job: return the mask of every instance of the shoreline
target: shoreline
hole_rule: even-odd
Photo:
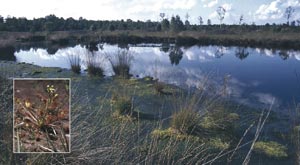
[[[242,33],[216,33],[201,31],[184,31],[176,33],[168,31],[155,32],[143,31],[135,31],[137,30],[130,31],[126,30],[120,31],[82,31],[66,31],[44,32],[0,32],[0,47],[15,45],[19,43],[42,42],[47,41],[53,44],[65,45],[71,43],[93,43],[98,42],[115,43],[128,44],[151,43],[166,43],[175,44],[179,46],[206,45],[238,46],[245,47],[257,47],[287,49],[300,50],[300,37],[299,33],[295,32],[286,33],[282,32],[278,33],[267,31],[262,31]]]

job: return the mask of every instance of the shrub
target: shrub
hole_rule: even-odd
[[[284,146],[278,143],[273,141],[268,142],[264,142],[263,141],[259,142],[256,142],[254,146],[254,151],[258,153],[262,153],[268,156],[268,157],[279,158],[286,158],[288,156],[287,153],[287,147]]]
[[[112,55],[109,56],[109,60],[112,66],[113,72],[114,70],[115,75],[120,76],[124,78],[129,78],[129,74],[131,63],[133,59],[133,56],[131,52],[126,50],[118,50],[116,54],[117,55],[112,56]]]
[[[71,68],[71,69],[74,73],[79,74],[81,70],[80,61],[80,56],[78,55],[69,55],[68,57]]]
[[[172,118],[170,123],[171,127],[175,129],[184,134],[192,134],[195,128],[198,126],[200,117],[199,118],[199,114],[191,109],[183,109],[179,111],[172,115]]]

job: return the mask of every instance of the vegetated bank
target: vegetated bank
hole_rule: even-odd
[[[259,121],[264,121],[266,113],[261,114],[259,111],[241,106],[236,106],[225,102],[217,96],[213,97],[204,93],[198,93],[201,95],[195,95],[177,87],[159,83],[150,77],[142,79],[124,78],[119,77],[105,78],[90,75],[82,76],[65,69],[40,67],[24,63],[6,62],[0,62],[1,74],[4,73],[10,77],[70,77],[72,81],[72,130],[71,153],[63,156],[59,154],[30,156],[25,154],[12,155],[10,151],[10,140],[2,139],[0,145],[5,156],[0,162],[8,163],[24,161],[35,164],[43,164],[50,161],[61,163],[91,164],[96,163],[140,163],[169,164],[173,162],[180,164],[209,163],[213,162],[218,163],[227,162],[241,164],[252,142],[256,130],[262,126]],[[280,120],[271,112],[264,128],[268,130],[258,139],[254,147],[251,162],[255,163],[256,157],[261,162],[274,162],[280,163],[293,162],[295,152],[285,147],[291,145],[289,141],[290,136],[275,128],[271,130],[268,124],[273,125]],[[3,129],[5,137],[12,138],[11,131],[12,124],[10,120],[11,105],[7,104],[8,108],[0,112],[5,114],[5,120],[9,123],[7,128]],[[12,97],[6,98],[4,94],[1,98],[9,99]],[[248,136],[242,136],[245,131]],[[297,134],[299,128],[295,127]],[[237,143],[241,140],[241,144]]]
[[[259,47],[281,49],[300,49],[300,42],[299,27],[293,27],[297,30],[289,30],[290,27],[280,27],[284,30],[277,31],[264,27],[253,27],[257,30],[246,31],[248,30],[239,30],[238,28],[226,29],[224,27],[221,29],[217,26],[211,25],[211,27],[207,27],[199,30],[189,30],[176,32],[172,31],[156,31],[134,30],[114,30],[116,31],[103,30],[89,31],[91,30],[69,31],[33,32],[0,32],[0,47],[27,42],[38,42],[47,41],[54,44],[66,45],[70,43],[99,42],[132,44],[145,43],[174,43],[180,46],[203,45],[237,46],[250,47]]]

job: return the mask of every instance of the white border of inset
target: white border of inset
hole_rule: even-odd
[[[54,154],[52,153],[60,154],[71,153],[71,134],[72,136],[71,127],[71,93],[71,78],[13,78],[13,140],[13,153],[16,154],[32,153],[41,154],[39,153]],[[15,142],[14,137],[15,133],[14,124],[15,106],[15,89],[14,91],[15,85],[15,80],[49,80],[68,80],[69,82],[69,137],[69,152],[16,152],[15,149]]]

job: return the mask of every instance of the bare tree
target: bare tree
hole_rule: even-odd
[[[289,25],[289,23],[290,19],[295,11],[294,8],[293,8],[290,6],[286,8],[285,13],[286,14],[284,14],[287,19],[287,25]]]
[[[185,19],[186,17],[185,24],[187,27],[187,29],[190,25],[189,19],[190,15],[187,13],[186,12]]]
[[[245,16],[241,15],[239,21],[239,25],[241,25],[244,19],[244,17]]]
[[[198,18],[198,20],[200,25],[203,25],[203,19],[200,15]]]
[[[221,6],[219,6],[216,11],[218,14],[220,22],[220,29],[221,27],[222,22],[225,17],[226,11],[226,9]]]
[[[165,15],[165,13],[160,13],[160,16],[162,20],[164,19]]]
[[[185,16],[185,17],[187,21],[188,21],[188,20],[190,16],[187,12]]]

